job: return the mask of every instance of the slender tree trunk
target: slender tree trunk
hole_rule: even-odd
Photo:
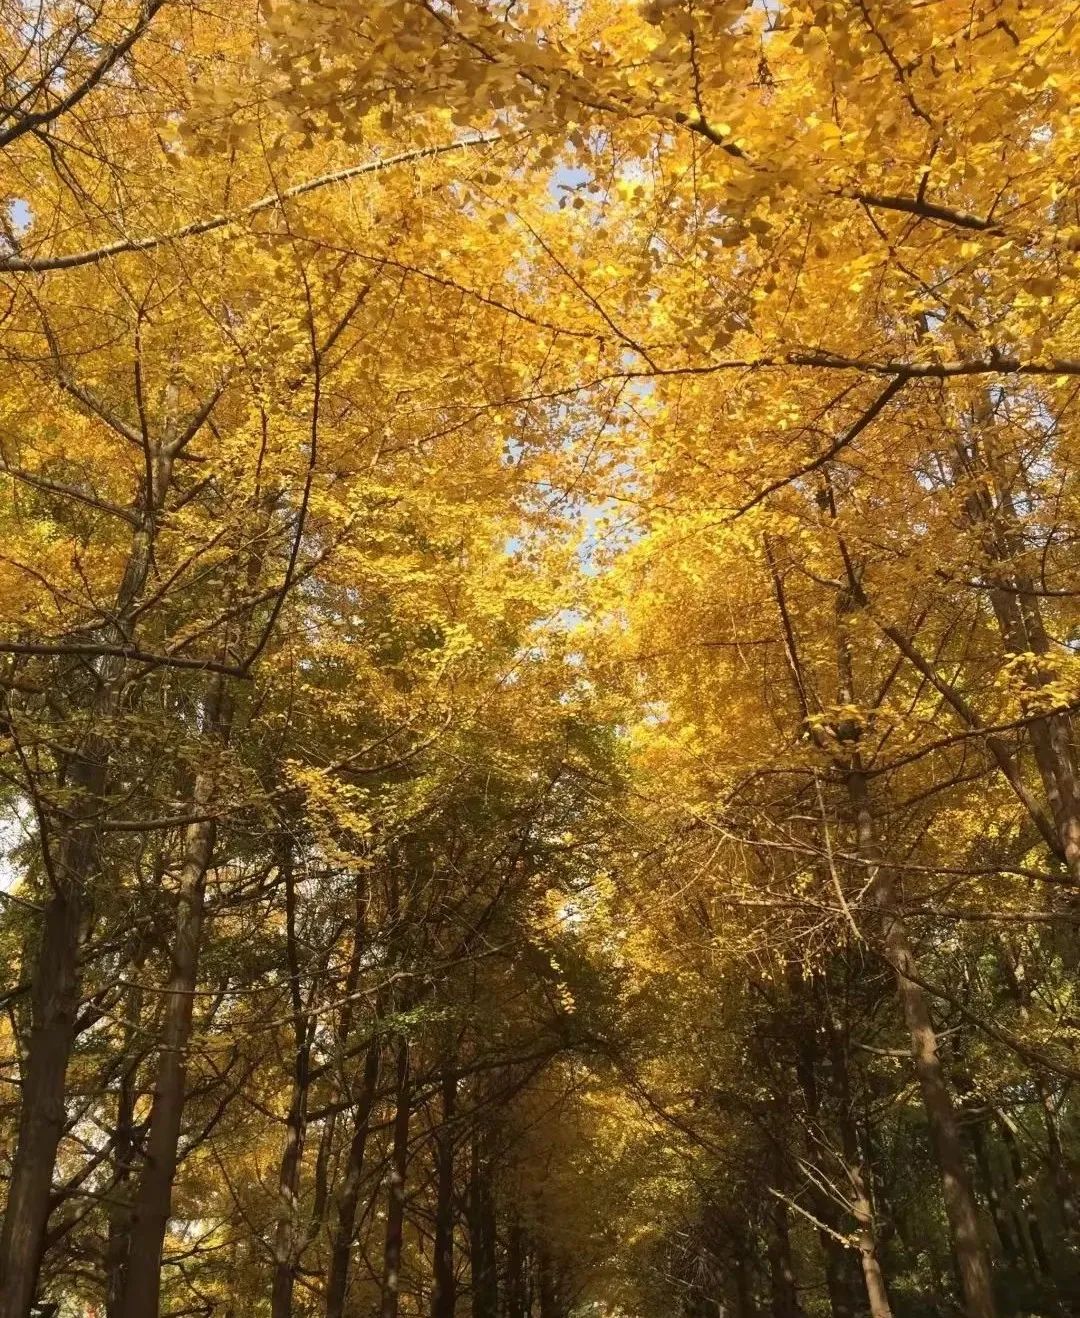
[[[142,990],[133,984],[128,990],[126,1010],[131,1027],[126,1032],[126,1047],[133,1052],[119,1077],[113,1161],[115,1169],[108,1213],[105,1266],[106,1280],[106,1312],[109,1318],[119,1318],[130,1245],[131,1219],[130,1184],[134,1167],[136,1149],[135,1142],[136,1079],[140,1057],[136,1050],[137,1042],[134,1034],[141,1009]],[[137,974],[141,969],[143,960],[139,956],[134,967]]]
[[[878,906],[885,957],[894,971],[898,995],[910,1040],[912,1061],[921,1092],[934,1152],[941,1176],[943,1196],[967,1318],[995,1318],[996,1311],[988,1259],[981,1236],[977,1206],[965,1163],[957,1116],[937,1048],[937,1039],[926,993],[915,980],[916,964],[905,920],[897,908],[900,893],[895,874],[882,859],[857,737],[847,752],[845,779],[849,804],[854,819],[856,851],[866,866],[869,899]],[[837,693],[842,706],[856,703],[853,663],[844,618],[864,598],[845,549],[851,589],[837,601]]]
[[[1029,1263],[1033,1275],[1047,1277],[1051,1271],[1040,1224],[1027,1191],[1023,1161],[1015,1134],[1008,1117],[998,1110],[995,1115],[1006,1151],[1011,1182],[1010,1191],[1014,1214]]]
[[[275,1229],[274,1248],[275,1264],[271,1297],[271,1318],[290,1318],[298,1257],[297,1240],[299,1205],[299,1177],[306,1131],[307,1078],[298,1075],[286,1121],[286,1138],[279,1169],[279,1218]]]
[[[1020,1260],[1020,1252],[1009,1220],[1009,1216],[999,1190],[997,1178],[987,1149],[985,1133],[981,1119],[972,1118],[969,1137],[974,1161],[983,1194],[991,1215],[1004,1257],[1012,1264]]]
[[[911,1043],[912,1060],[920,1088],[936,1159],[942,1176],[942,1188],[965,1305],[968,1318],[993,1318],[996,1311],[987,1256],[981,1237],[978,1212],[964,1160],[958,1122],[937,1049],[937,1040],[925,992],[904,973],[916,967],[905,923],[894,914],[884,916],[886,954],[895,971],[901,1004]]]
[[[809,1016],[796,1010],[788,1022],[794,1044],[796,1073],[802,1091],[808,1124],[815,1127],[822,1122],[822,1098],[819,1074],[823,1060],[819,1046],[819,1033],[816,1023],[824,1009],[816,980],[806,985],[793,963],[788,968],[788,989],[792,1004],[805,1003],[809,1008]],[[813,1214],[822,1224],[818,1236],[832,1318],[854,1318],[855,1291],[856,1284],[850,1252],[838,1237],[843,1230],[840,1209],[833,1196],[814,1181],[810,1187]]]
[[[381,1050],[378,1035],[371,1039],[366,1052],[360,1094],[353,1098],[351,1078],[345,1073],[343,1061],[338,1062],[340,1087],[353,1099],[352,1127],[341,1186],[335,1200],[325,1299],[325,1318],[341,1318],[347,1290],[350,1254],[364,1161],[371,1111],[375,1100]],[[344,1001],[337,1029],[338,1046],[342,1057],[347,1050],[354,1014],[354,1002],[367,943],[366,930],[368,898],[367,878],[362,870],[355,878],[352,948],[344,988]]]
[[[83,892],[95,860],[96,844],[93,826],[88,816],[66,839],[56,865],[56,888],[46,907],[31,996],[31,1029],[22,1081],[19,1128],[0,1243],[0,1318],[26,1318],[35,1296],[49,1213],[53,1171],[57,1149],[66,1124],[65,1077],[75,1035],[75,1022],[79,1004],[78,949],[83,917]],[[89,817],[104,791],[104,765],[81,759],[72,767],[71,782],[84,795],[80,806]]]
[[[538,1272],[539,1318],[564,1318],[564,1306],[561,1299],[557,1277],[550,1256],[542,1247],[538,1254]]]
[[[84,745],[71,757],[64,785],[75,793],[75,819],[62,827],[60,844],[51,866],[53,889],[45,910],[31,993],[31,1028],[22,1080],[20,1120],[0,1239],[0,1318],[27,1318],[35,1295],[45,1241],[56,1152],[65,1126],[65,1079],[73,1044],[80,991],[78,952],[89,886],[98,862],[96,822],[106,804],[111,750],[98,728],[112,716],[125,669],[123,658],[108,655],[97,662],[95,691],[83,707],[93,723]],[[153,443],[146,454],[150,479],[137,500],[138,518],[112,613],[113,621],[104,631],[104,640],[122,645],[133,642],[127,619],[146,582],[151,561],[156,516],[163,507],[172,481],[175,421],[169,421],[165,443]]]
[[[305,1247],[312,1243],[326,1224],[330,1198],[330,1180],[331,1162],[335,1145],[335,1134],[337,1127],[337,1113],[330,1113],[323,1121],[315,1163],[313,1178],[312,1206],[304,1242]]]
[[[496,1249],[496,1218],[489,1171],[483,1156],[481,1132],[475,1130],[472,1137],[469,1206],[470,1266],[472,1290],[472,1318],[498,1318],[498,1287]]]
[[[454,1318],[456,1303],[456,1285],[454,1247],[454,1166],[455,1142],[453,1126],[456,1104],[457,1077],[449,1063],[442,1077],[441,1127],[435,1138],[436,1211],[433,1268],[434,1282],[431,1303],[431,1318]]]
[[[892,1318],[892,1311],[884,1276],[879,1260],[870,1197],[866,1187],[861,1168],[857,1162],[848,1167],[853,1193],[852,1209],[856,1224],[860,1260],[871,1318]]]
[[[1074,1247],[1080,1249],[1080,1207],[1073,1167],[1061,1141],[1053,1100],[1042,1077],[1037,1074],[1034,1078],[1039,1097],[1047,1138],[1047,1155],[1059,1210],[1063,1225]]]
[[[769,1262],[772,1318],[802,1318],[803,1310],[798,1295],[790,1240],[787,1204],[777,1198],[770,1208],[770,1228],[767,1252]]]
[[[832,1318],[854,1318],[854,1298],[852,1294],[850,1252],[838,1238],[843,1228],[840,1210],[833,1197],[821,1186],[812,1181],[810,1189],[813,1214],[824,1225],[817,1231]],[[816,1029],[795,1019],[791,1024],[794,1035],[796,1051],[796,1070],[803,1094],[807,1119],[812,1126],[821,1122],[821,1101],[817,1075],[819,1062]],[[792,983],[793,992],[799,989]]]
[[[380,1318],[397,1318],[401,1282],[400,1273],[403,1248],[405,1193],[410,1115],[409,1053],[407,1040],[400,1036],[397,1046],[396,1084],[395,1088],[396,1104],[393,1131],[384,1253],[384,1261],[380,1313]]]
[[[212,853],[215,830],[212,821],[189,826],[186,852],[179,883],[177,917],[173,948],[173,970],[167,990],[163,1036],[151,1109],[146,1162],[134,1203],[131,1248],[122,1318],[142,1318],[158,1314],[162,1252],[170,1212],[186,1086],[187,1057],[201,944],[205,880]]]
[[[891,1318],[891,1307],[878,1253],[872,1205],[864,1175],[853,1111],[846,1051],[837,1022],[826,1009],[824,1016],[831,1060],[838,1090],[839,1125],[846,1171],[852,1190],[852,1212],[856,1222],[861,1267],[872,1318]],[[805,721],[810,719],[810,698],[802,670],[793,620],[787,606],[782,576],[767,539],[765,549],[784,635],[786,656],[796,698]],[[854,703],[853,676],[850,652],[845,641],[841,640],[838,646],[839,694],[842,702]],[[831,485],[826,481],[826,495],[835,515]],[[836,1282],[829,1276],[831,1297]],[[843,610],[843,602],[838,610],[838,620]]]
[[[122,1301],[123,1283],[129,1257],[131,1216],[127,1195],[132,1170],[133,1144],[131,1133],[134,1120],[134,1090],[131,1077],[126,1074],[121,1079],[118,1096],[114,1158],[116,1171],[110,1194],[113,1202],[109,1205],[105,1264],[106,1280],[106,1312],[109,1318],[118,1318]]]
[[[834,1221],[825,1223],[830,1229],[819,1230],[818,1235],[830,1311],[832,1318],[855,1318],[854,1300],[849,1282],[849,1267],[850,1251],[836,1237],[832,1232],[837,1229],[837,1214],[830,1207],[829,1216]],[[820,1210],[824,1205],[824,1196],[815,1196],[815,1216],[820,1216]]]
[[[1061,1140],[1052,1096],[1042,1075],[1036,1071],[1031,1078],[1039,1098],[1047,1139],[1047,1161],[1063,1226],[1073,1245],[1080,1248],[1080,1211],[1074,1168]],[[1020,948],[1010,940],[998,937],[997,942],[999,960],[1007,986],[1019,1007],[1022,1019],[1026,1022],[1029,1016],[1031,988],[1027,978]]]
[[[735,1290],[737,1318],[758,1318],[757,1306],[754,1298],[746,1247],[744,1239],[740,1238],[734,1241],[735,1250],[733,1258],[732,1273]]]
[[[937,1049],[937,1039],[925,991],[906,972],[918,973],[905,921],[897,910],[897,886],[879,856],[864,774],[856,766],[847,775],[848,791],[856,822],[857,845],[860,856],[878,869],[870,891],[880,910],[885,956],[895,972],[898,995],[911,1043],[911,1055],[942,1180],[942,1189],[967,1318],[994,1318],[996,1311],[989,1265],[981,1234],[977,1207],[965,1163],[956,1112]]]
[[[121,1311],[122,1318],[153,1318],[159,1308],[162,1252],[170,1214],[186,1088],[187,1059],[202,939],[205,887],[216,837],[216,822],[210,817],[188,825],[178,887],[171,975],[165,996],[163,1029],[146,1148],[146,1162],[134,1201],[130,1256]],[[228,739],[230,711],[222,679],[212,684],[204,726],[220,747]],[[215,795],[216,777],[213,769],[198,773],[192,795],[193,815],[208,815]]]
[[[1051,649],[1036,588],[1021,566],[1025,551],[1012,494],[1012,484],[997,445],[992,403],[982,417],[982,442],[958,447],[958,460],[971,476],[990,475],[997,495],[981,481],[966,500],[968,516],[980,533],[983,549],[992,568],[990,599],[1006,651],[1012,655],[1048,655]],[[1032,719],[1027,727],[1037,767],[1056,830],[1059,851],[1074,882],[1080,883],[1080,779],[1073,747],[1070,715],[1059,712]],[[1036,688],[1048,681],[1036,668],[1031,677]],[[980,447],[986,464],[979,472]]]
[[[827,1040],[837,1093],[838,1109],[838,1124],[846,1174],[851,1188],[851,1211],[855,1220],[860,1264],[871,1318],[892,1318],[891,1306],[878,1252],[873,1207],[865,1176],[854,1113],[846,1044],[839,1021],[826,1010],[824,1015]]]
[[[286,1121],[286,1136],[279,1167],[279,1213],[274,1242],[275,1266],[271,1299],[271,1318],[290,1318],[297,1269],[306,1235],[300,1225],[299,1183],[306,1137],[311,1043],[311,1025],[302,1000],[301,977],[296,925],[296,883],[290,842],[286,837],[282,843],[280,864],[285,896],[286,918],[286,957],[289,973],[294,1043],[293,1075],[289,1110]]]
[[[524,1231],[519,1221],[515,1218],[510,1225],[507,1236],[505,1294],[505,1318],[529,1318],[529,1302],[527,1282],[528,1256]]]
[[[350,1255],[361,1186],[370,1119],[376,1096],[381,1050],[377,1036],[368,1046],[360,1092],[353,1117],[353,1132],[350,1142],[342,1185],[336,1203],[336,1220],[332,1239],[327,1278],[325,1309],[326,1318],[342,1318],[348,1284]]]

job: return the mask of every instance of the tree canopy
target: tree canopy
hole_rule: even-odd
[[[1080,745],[1080,267],[1080,11],[1059,0],[650,0],[0,0],[0,1318],[764,1318],[1062,1317],[1080,1312]]]

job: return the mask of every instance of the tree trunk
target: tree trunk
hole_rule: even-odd
[[[770,1208],[770,1227],[767,1252],[769,1262],[772,1318],[802,1318],[803,1312],[798,1296],[790,1242],[787,1204],[777,1198]]]
[[[141,1009],[142,990],[134,984],[128,989],[126,1010],[130,1028],[125,1031],[127,1048],[134,1052],[121,1073],[118,1086],[115,1140],[113,1153],[114,1171],[108,1214],[105,1266],[106,1280],[106,1312],[109,1318],[119,1318],[130,1247],[131,1218],[130,1187],[136,1153],[135,1133],[136,1083],[140,1055],[136,1050],[135,1032]],[[134,963],[134,971],[139,974],[144,960],[140,955]]]
[[[967,1318],[996,1318],[989,1263],[981,1237],[977,1207],[965,1164],[956,1112],[937,1050],[937,1040],[925,990],[909,976],[918,973],[905,921],[896,906],[900,895],[895,873],[884,863],[872,813],[868,788],[857,737],[846,752],[845,784],[854,821],[856,852],[866,867],[867,895],[878,908],[885,958],[894,971],[898,995],[910,1039],[911,1055],[927,1118],[934,1153],[941,1175],[943,1196]],[[856,703],[854,668],[843,617],[864,598],[849,562],[850,591],[837,601],[837,695],[842,706]]]
[[[271,1318],[290,1318],[298,1257],[297,1243],[299,1175],[305,1137],[307,1088],[305,1078],[302,1088],[298,1085],[293,1095],[286,1121],[286,1140],[279,1168],[279,1217],[275,1228],[274,1249],[275,1264],[271,1296]]]
[[[294,1043],[293,1081],[286,1126],[286,1136],[279,1167],[279,1212],[274,1241],[275,1266],[271,1299],[271,1318],[290,1318],[296,1273],[306,1236],[300,1225],[299,1185],[307,1127],[311,1034],[309,1018],[304,1009],[296,928],[296,884],[289,839],[282,842],[280,867],[284,885],[286,916],[286,958],[289,974]]]
[[[837,1214],[830,1210],[829,1217],[833,1218],[833,1223],[826,1222],[826,1226],[832,1228],[819,1230],[818,1234],[830,1310],[832,1318],[855,1318],[855,1307],[849,1275],[850,1250],[834,1236]],[[825,1197],[818,1194],[815,1198],[815,1216],[820,1216],[819,1210],[825,1206]]]
[[[1043,1077],[1035,1074],[1034,1079],[1039,1097],[1047,1138],[1047,1155],[1059,1210],[1064,1228],[1074,1248],[1080,1248],[1080,1209],[1074,1172],[1069,1157],[1062,1144],[1052,1097],[1048,1090]]]
[[[826,1009],[823,1014],[838,1095],[839,1125],[846,1172],[852,1189],[851,1209],[856,1222],[861,1267],[872,1318],[891,1318],[891,1307],[878,1256],[872,1206],[864,1177],[858,1139],[851,1107],[850,1080],[845,1049],[837,1023]],[[796,698],[805,721],[810,719],[811,709],[799,657],[794,624],[786,602],[783,579],[766,539],[765,547],[785,640],[785,651]],[[846,642],[840,639],[838,646],[838,693],[842,702],[854,703],[852,658]],[[835,1259],[830,1262],[829,1247],[823,1238],[826,1254],[826,1274],[834,1315],[837,1310]],[[846,602],[841,601],[837,616],[839,622]],[[826,482],[828,500],[832,505],[832,490]],[[824,750],[828,744],[818,740],[819,746]]]
[[[331,1112],[323,1121],[313,1174],[312,1205],[304,1241],[305,1247],[312,1243],[326,1224],[330,1197],[330,1181],[331,1163],[335,1146],[335,1133],[337,1129],[337,1112]]]
[[[849,1249],[838,1238],[843,1229],[839,1207],[834,1198],[823,1186],[812,1180],[809,1188],[813,1214],[822,1225],[818,1235],[832,1318],[854,1318],[857,1282]],[[788,969],[788,988],[792,1003],[809,1002],[811,1019],[796,1011],[788,1023],[794,1044],[796,1073],[802,1091],[808,1125],[817,1127],[822,1121],[822,1098],[819,1074],[823,1060],[818,1043],[819,1034],[816,1024],[824,1009],[816,980],[807,987],[792,964]]]
[[[529,1302],[527,1276],[529,1262],[524,1231],[519,1221],[515,1219],[511,1223],[507,1233],[505,1284],[505,1318],[529,1318]]]
[[[105,1263],[106,1281],[106,1312],[109,1318],[119,1318],[130,1246],[131,1214],[127,1197],[134,1153],[132,1134],[135,1095],[131,1077],[126,1073],[121,1079],[118,1097],[114,1156],[115,1174],[110,1192]]]
[[[326,1318],[342,1318],[348,1285],[350,1254],[361,1185],[371,1112],[375,1102],[381,1050],[377,1036],[368,1044],[361,1089],[354,1115],[353,1133],[348,1152],[342,1186],[336,1202],[336,1220],[332,1241],[327,1277],[325,1308]]]
[[[985,1199],[991,1215],[1004,1257],[1011,1263],[1017,1263],[1020,1259],[1020,1254],[1006,1208],[999,1191],[997,1179],[986,1145],[986,1138],[981,1117],[972,1117],[969,1136],[975,1166]]]
[[[104,807],[109,777],[110,747],[98,734],[98,727],[112,715],[126,665],[118,655],[97,660],[95,690],[82,709],[91,717],[91,729],[83,746],[72,755],[64,785],[75,792],[74,819],[62,829],[60,846],[51,866],[52,893],[45,910],[31,996],[31,1028],[22,1080],[19,1127],[0,1239],[0,1318],[27,1318],[35,1295],[45,1241],[56,1152],[65,1126],[65,1074],[75,1038],[75,1023],[79,1002],[78,950],[86,903],[86,893],[97,864],[97,822]],[[123,645],[134,641],[127,619],[145,584],[151,562],[155,519],[170,489],[174,452],[168,445],[155,445],[148,457],[150,480],[139,496],[138,518],[104,640]]]
[[[942,1177],[942,1188],[967,1318],[994,1318],[995,1309],[989,1264],[981,1237],[978,1212],[966,1167],[956,1114],[937,1050],[937,1041],[926,995],[921,987],[906,976],[905,971],[915,972],[915,963],[905,923],[893,913],[884,915],[884,938],[887,956],[894,969],[904,1018],[909,1032],[912,1059],[924,1105],[936,1160]],[[892,905],[893,896],[883,888],[878,894],[882,905]]]
[[[557,1276],[550,1256],[547,1251],[541,1248],[538,1255],[538,1264],[539,1318],[564,1318],[564,1307],[560,1294]]]
[[[49,1213],[53,1171],[57,1149],[65,1127],[65,1075],[75,1036],[75,1023],[79,1003],[78,948],[83,915],[83,889],[92,868],[96,847],[92,823],[88,820],[74,829],[58,857],[56,889],[46,908],[40,945],[33,974],[30,1036],[22,1079],[19,1128],[0,1243],[0,1318],[26,1318],[35,1296]],[[103,766],[80,760],[72,777],[85,794],[87,812],[99,798],[105,780]]]
[[[1009,1118],[1003,1112],[995,1111],[995,1117],[1006,1150],[1011,1182],[1009,1189],[1014,1214],[1029,1263],[1033,1275],[1047,1277],[1051,1272],[1040,1225],[1026,1188],[1023,1162],[1017,1140]]]
[[[187,1057],[201,948],[206,877],[211,863],[217,828],[213,816],[188,825],[178,887],[171,976],[165,996],[163,1029],[146,1148],[146,1162],[134,1200],[130,1255],[121,1311],[122,1318],[152,1318],[159,1310],[162,1252],[170,1213],[186,1087]],[[208,697],[204,729],[215,736],[219,747],[228,739],[230,711],[222,679],[216,680]],[[192,814],[208,815],[215,795],[216,777],[212,769],[198,774],[192,795]]]
[[[457,1078],[449,1064],[442,1077],[441,1127],[435,1138],[436,1208],[433,1270],[434,1280],[431,1302],[431,1318],[454,1318],[456,1303],[456,1286],[454,1248],[454,1158],[455,1146],[453,1125],[456,1105]]]
[[[851,1189],[851,1211],[855,1221],[861,1269],[871,1318],[892,1318],[891,1306],[878,1253],[873,1207],[864,1172],[858,1134],[854,1118],[847,1050],[840,1023],[832,1014],[824,1011],[825,1027],[838,1101],[838,1125],[845,1169]]]
[[[856,1222],[860,1260],[871,1318],[892,1318],[892,1312],[883,1272],[880,1265],[874,1228],[872,1208],[860,1165],[857,1161],[847,1167],[853,1193],[852,1209]]]
[[[1035,1071],[1032,1076],[1043,1117],[1047,1140],[1047,1161],[1063,1227],[1074,1246],[1080,1246],[1080,1210],[1078,1206],[1076,1182],[1073,1166],[1061,1141],[1053,1098],[1042,1075]],[[1019,947],[1011,940],[999,936],[997,940],[999,959],[1007,986],[1019,1006],[1025,1024],[1029,1018],[1031,989]]]
[[[996,1312],[988,1260],[981,1236],[978,1211],[966,1167],[956,1112],[937,1050],[937,1040],[925,991],[906,972],[918,973],[905,921],[896,909],[898,887],[879,857],[865,777],[857,766],[847,774],[848,793],[855,815],[858,854],[877,870],[869,892],[880,909],[885,956],[895,973],[898,994],[911,1045],[911,1055],[928,1122],[932,1145],[941,1175],[944,1200],[967,1318],[993,1318]]]
[[[495,1207],[490,1182],[490,1174],[483,1157],[481,1134],[475,1130],[472,1138],[469,1207],[470,1267],[472,1290],[472,1318],[498,1318],[498,1280],[497,1276]]]
[[[858,1278],[850,1251],[839,1238],[845,1226],[840,1208],[831,1195],[814,1181],[808,1187],[813,1214],[822,1225],[817,1234],[832,1318],[854,1318],[856,1310],[854,1293],[858,1285]],[[811,1119],[816,1120],[816,1114],[811,1114]]]
[[[990,600],[1006,651],[1011,655],[1047,655],[1052,651],[1034,581],[1020,568],[1025,550],[1012,493],[1012,484],[996,442],[993,403],[989,403],[981,417],[984,472],[980,472],[980,445],[957,446],[958,462],[978,481],[966,501],[967,515],[979,532],[985,556],[992,566]],[[1030,720],[1028,731],[1037,767],[1056,830],[1058,851],[1075,883],[1080,883],[1080,781],[1072,741],[1071,721],[1068,713],[1054,712]],[[1036,689],[1048,680],[1035,669],[1030,678]],[[977,477],[990,474],[997,499],[991,489]]]
[[[755,1302],[748,1263],[745,1250],[745,1241],[740,1238],[734,1241],[735,1249],[732,1269],[736,1300],[737,1318],[758,1318],[757,1306]]]
[[[403,1244],[405,1194],[410,1116],[409,1054],[407,1039],[400,1037],[397,1045],[396,1100],[388,1196],[380,1318],[397,1318],[400,1290],[400,1273]]]

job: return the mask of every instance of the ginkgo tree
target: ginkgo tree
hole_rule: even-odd
[[[1062,3],[811,4],[281,0],[247,8],[172,0],[0,6],[1,341],[0,766],[12,839],[4,917],[2,1316],[24,1318],[41,1301],[123,1317],[162,1312],[560,1317],[585,1309],[751,1315],[1060,1312],[1076,1279],[1075,971],[1080,799],[1075,732],[1075,264],[1080,246],[1073,145],[1077,16]]]
[[[13,1147],[2,1250],[5,1312],[26,1313],[48,1241],[55,1163],[86,1136],[68,1101],[77,1052],[99,1053],[110,1016],[132,991],[122,957],[132,956],[146,978],[159,1047],[126,1070],[119,1121],[90,1164],[116,1154],[131,1206],[116,1220],[117,1314],[155,1309],[186,1099],[187,1074],[210,917],[256,881],[261,862],[243,837],[271,827],[280,800],[313,790],[302,740],[267,782],[266,743],[283,721],[301,736],[305,703],[317,699],[341,739],[310,772],[367,757],[361,735],[389,761],[458,715],[455,673],[476,649],[545,607],[504,550],[524,465],[505,460],[514,411],[498,406],[522,379],[539,385],[561,362],[550,341],[511,355],[505,338],[515,312],[426,267],[457,225],[481,237],[459,241],[482,291],[484,250],[500,271],[517,260],[482,218],[465,211],[442,161],[474,149],[433,124],[416,129],[429,140],[401,153],[369,145],[359,166],[349,142],[303,152],[300,183],[281,179],[289,124],[264,118],[245,58],[255,29],[232,14],[157,7],[141,11],[49,16],[22,34],[21,65],[41,73],[4,146],[9,225],[4,467],[9,486],[5,610],[8,761],[37,845],[26,909],[40,909],[40,931],[26,920],[29,1006],[18,1134]],[[235,70],[254,100],[224,153],[185,140],[181,128],[193,96],[218,71]],[[318,193],[302,219],[291,203]],[[344,185],[364,175],[372,181],[360,194]],[[71,1194],[86,1180],[87,1168],[72,1172]]]

